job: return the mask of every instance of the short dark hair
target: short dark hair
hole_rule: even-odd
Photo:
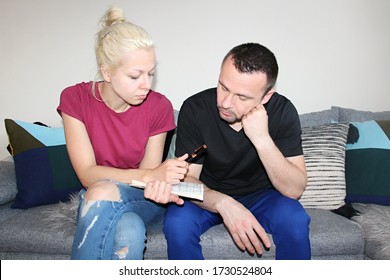
[[[231,57],[236,68],[240,73],[246,73],[250,74],[258,72],[266,73],[268,85],[266,93],[273,88],[276,83],[277,78],[278,74],[278,66],[277,61],[275,56],[269,49],[264,46],[257,43],[245,43],[235,47],[229,51],[223,60],[224,63],[227,58]]]

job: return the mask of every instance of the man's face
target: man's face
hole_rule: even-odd
[[[242,117],[259,104],[264,102],[263,98],[267,87],[267,78],[265,74],[260,72],[251,74],[239,73],[233,64],[233,60],[230,57],[226,59],[221,68],[217,90],[217,105],[220,117],[228,123],[232,125],[241,122]]]

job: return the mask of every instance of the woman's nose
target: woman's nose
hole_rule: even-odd
[[[146,89],[150,89],[151,87],[152,81],[152,77],[148,76],[150,75],[145,75],[143,78],[141,85],[141,88]]]

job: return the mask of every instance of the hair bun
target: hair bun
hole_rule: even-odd
[[[104,22],[105,26],[110,26],[117,23],[124,22],[126,21],[123,10],[119,8],[113,7],[109,9],[108,9],[104,17]]]

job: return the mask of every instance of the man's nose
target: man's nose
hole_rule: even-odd
[[[222,105],[224,108],[230,108],[232,105],[233,99],[233,95],[234,94],[228,93],[224,96],[223,100]]]

